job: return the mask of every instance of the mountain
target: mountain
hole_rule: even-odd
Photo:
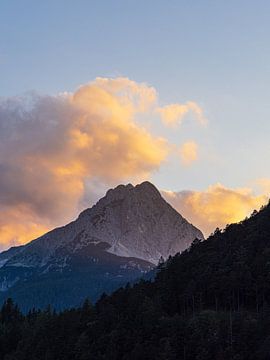
[[[78,219],[63,227],[55,229],[23,246],[13,248],[0,254],[0,291],[0,300],[9,296],[14,297],[20,304],[26,308],[32,305],[43,307],[50,303],[57,308],[79,305],[87,295],[94,301],[105,291],[110,292],[122,284],[140,277],[153,268],[161,257],[166,258],[187,248],[195,238],[203,239],[202,233],[187,221],[163,199],[157,189],[149,181],[136,186],[130,185],[121,185],[111,190],[91,208],[84,211],[79,215]]]
[[[103,295],[93,307],[87,302],[80,308],[54,314],[47,310],[41,313],[35,311],[24,318],[10,300],[3,306],[0,315],[3,329],[0,338],[0,354],[4,359],[19,360],[49,359],[78,360],[90,359],[145,360],[227,360],[269,360],[270,349],[270,205],[266,205],[259,213],[254,212],[251,217],[237,224],[231,224],[222,231],[218,230],[205,241],[195,240],[188,249],[159,265],[157,275],[154,281],[142,281],[134,285],[119,289],[109,296]]]

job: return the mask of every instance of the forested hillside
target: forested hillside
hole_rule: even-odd
[[[241,223],[229,225],[223,232],[218,230],[206,241],[195,240],[189,249],[160,265],[155,281],[143,281],[133,286],[127,286],[118,290],[110,296],[103,295],[96,305],[92,307],[87,300],[82,308],[69,310],[56,314],[49,308],[42,312],[34,310],[24,317],[10,299],[5,303],[1,311],[0,342],[0,358],[7,360],[52,360],[71,359],[84,360],[88,359],[133,360],[137,359],[196,360],[225,359],[244,360],[269,359],[270,346],[270,205]]]

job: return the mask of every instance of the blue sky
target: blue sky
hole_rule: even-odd
[[[209,129],[210,139],[204,135],[204,141],[216,148],[217,155],[223,158],[224,168],[220,164],[214,171],[198,167],[201,177],[195,181],[196,168],[180,174],[181,180],[166,179],[165,174],[158,177],[162,186],[177,188],[190,186],[199,188],[215,181],[221,181],[230,186],[240,186],[254,177],[270,176],[270,172],[265,160],[270,152],[268,141],[270,106],[269,101],[270,59],[269,40],[270,36],[269,17],[270,5],[268,1],[88,1],[54,0],[40,1],[0,1],[0,96],[16,95],[31,90],[52,94],[61,91],[73,91],[77,86],[100,76],[113,76],[124,75],[139,82],[143,81],[155,86],[163,102],[182,102],[191,99],[201,104],[210,122]],[[173,171],[174,179],[179,172]]]
[[[52,95],[62,92],[73,92],[81,85],[100,77],[127,77],[139,83],[144,82],[154,87],[158,92],[160,106],[173,103],[195,102],[202,108],[209,123],[207,127],[199,127],[191,117],[176,129],[166,128],[151,118],[152,133],[166,138],[177,146],[187,141],[195,141],[198,145],[198,159],[189,166],[184,166],[176,156],[172,156],[151,175],[153,182],[160,188],[173,191],[190,190],[205,191],[209,186],[219,183],[228,189],[247,188],[256,194],[257,179],[265,179],[264,184],[270,184],[270,168],[267,161],[270,156],[270,104],[269,100],[270,86],[270,27],[269,22],[270,2],[261,0],[255,2],[250,0],[220,1],[200,0],[196,1],[124,0],[91,1],[81,0],[2,0],[0,4],[0,98],[12,97],[32,91]]]

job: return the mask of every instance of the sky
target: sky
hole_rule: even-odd
[[[111,187],[121,183],[137,183],[147,179],[153,182],[162,192],[165,198],[191,222],[202,230],[206,236],[216,228],[240,220],[268,201],[270,186],[270,169],[267,160],[270,156],[270,143],[268,138],[270,131],[270,48],[269,1],[213,1],[207,0],[187,1],[53,0],[1,0],[0,5],[0,249],[25,242],[76,217],[83,208],[90,206]]]

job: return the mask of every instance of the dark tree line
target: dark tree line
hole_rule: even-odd
[[[16,305],[9,298],[3,306],[0,315],[0,359],[9,360],[86,360],[90,359],[131,360],[146,359],[174,360],[178,359],[191,360],[221,360],[225,359],[242,360],[270,360],[270,205],[240,223],[227,226],[224,231],[217,230],[205,241],[195,240],[189,249],[160,264],[155,281],[143,281],[133,286],[128,285],[109,296],[104,294],[93,307],[88,300],[79,308],[56,313],[49,307],[44,311],[33,310],[26,314],[22,314]]]

